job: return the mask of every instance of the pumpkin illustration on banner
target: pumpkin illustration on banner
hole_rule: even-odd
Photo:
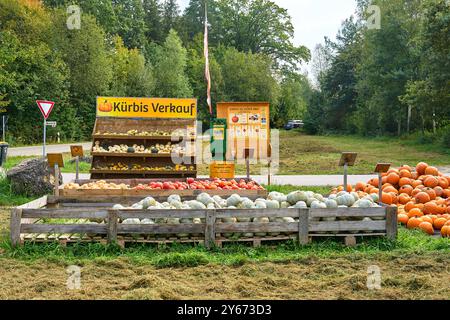
[[[104,112],[111,112],[112,110],[112,104],[106,100],[105,99],[104,103],[99,104],[99,111]]]

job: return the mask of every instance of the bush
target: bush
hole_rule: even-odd
[[[444,147],[446,147],[450,148],[450,125],[448,125],[442,129],[442,133],[441,142]]]

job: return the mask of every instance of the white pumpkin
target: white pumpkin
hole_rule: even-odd
[[[302,201],[306,202],[308,197],[307,197],[305,192],[301,191],[296,191],[289,193],[287,196],[287,200],[290,204],[294,205],[300,201]]]
[[[338,204],[337,204],[336,200],[328,198],[325,202],[326,207],[330,209],[333,209],[338,208]]]
[[[227,200],[227,207],[228,207],[232,206],[237,207],[238,204],[243,201],[242,200],[241,197],[237,194],[232,194]]]
[[[294,206],[294,208],[302,209],[303,208],[307,208],[307,203],[304,201],[301,201],[297,202]]]
[[[266,203],[267,208],[270,209],[279,209],[280,207],[280,203],[276,200],[267,200]]]

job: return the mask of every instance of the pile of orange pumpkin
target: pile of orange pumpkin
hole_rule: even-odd
[[[398,208],[398,222],[404,225],[411,229],[420,229],[431,235],[440,230],[442,237],[450,237],[450,176],[445,176],[436,168],[421,161],[415,168],[405,165],[399,168],[392,168],[386,173],[382,174],[382,203],[389,205],[396,205]],[[379,194],[379,182],[378,178],[374,178],[367,183],[361,182],[357,183],[354,189],[351,185],[347,186],[347,191],[354,191],[360,194]],[[344,188],[341,187],[336,190],[340,191]]]

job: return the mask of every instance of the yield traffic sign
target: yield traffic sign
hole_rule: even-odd
[[[49,101],[37,100],[36,102],[41,112],[44,117],[44,119],[47,119],[49,116],[53,108],[55,103],[51,101]]]

